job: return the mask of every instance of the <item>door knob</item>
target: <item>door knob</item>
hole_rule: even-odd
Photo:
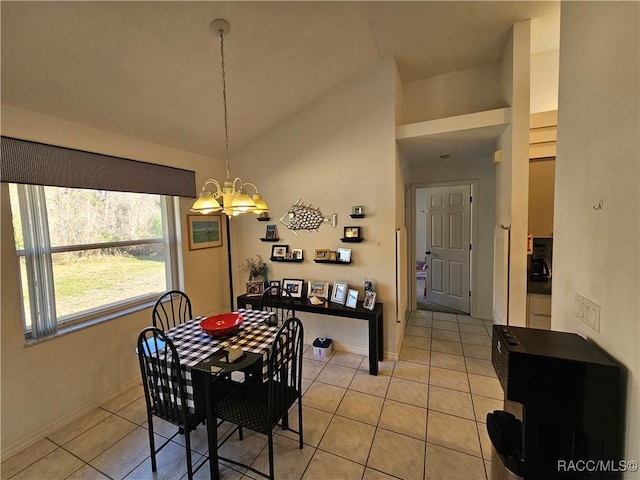
[[[425,252],[425,255],[431,255],[431,251],[429,250]]]

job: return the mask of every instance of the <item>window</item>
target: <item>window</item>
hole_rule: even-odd
[[[145,304],[178,284],[177,271],[174,211],[174,197],[134,193],[42,186],[9,184],[16,246],[20,262],[20,277],[26,333],[28,338],[39,338],[53,334],[60,328],[115,314],[125,309]]]

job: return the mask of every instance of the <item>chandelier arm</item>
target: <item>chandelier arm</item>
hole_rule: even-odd
[[[222,195],[222,190],[220,184],[214,179],[211,178],[206,180],[204,184],[203,183],[202,191],[205,191],[207,186],[212,184],[216,186],[216,191],[211,194],[216,198],[217,198]]]
[[[246,185],[253,187],[255,189],[255,193],[258,194],[258,189],[256,185],[250,182],[243,182],[243,186],[247,186]]]
[[[242,189],[245,184],[240,177],[236,177],[233,182],[233,185],[232,183],[235,192],[237,192]],[[239,186],[240,187],[236,188],[236,183],[239,182]]]

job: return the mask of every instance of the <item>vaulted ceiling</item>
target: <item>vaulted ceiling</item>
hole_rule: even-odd
[[[344,81],[383,58],[395,56],[403,83],[500,60],[512,23],[532,17],[532,47],[535,52],[558,48],[559,2],[484,2],[480,1],[348,2],[17,2],[1,2],[1,101],[5,104],[196,153],[221,157],[224,150],[219,40],[208,30],[211,20],[224,17],[232,27],[225,41],[231,151],[242,148]]]

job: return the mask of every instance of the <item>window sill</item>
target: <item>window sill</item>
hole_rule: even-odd
[[[151,299],[140,303],[122,308],[116,311],[112,311],[104,314],[84,321],[79,320],[70,325],[60,327],[55,334],[43,338],[33,339],[26,336],[25,345],[29,346],[38,344],[72,333],[122,317],[148,308],[152,308],[155,302],[155,299]]]

